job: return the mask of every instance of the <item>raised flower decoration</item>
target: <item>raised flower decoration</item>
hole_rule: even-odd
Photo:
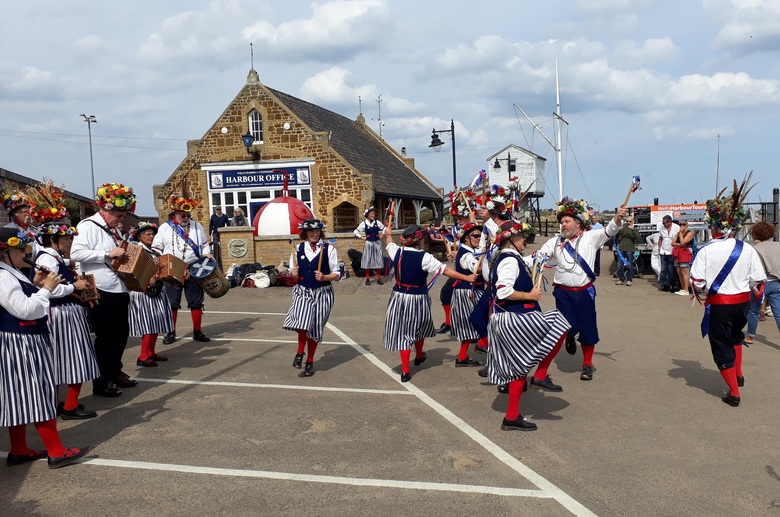
[[[136,197],[132,188],[119,183],[106,183],[99,187],[96,194],[96,201],[99,207],[108,210],[117,210],[134,212],[136,205]]]
[[[585,229],[587,229],[591,226],[592,218],[588,210],[587,203],[585,200],[576,200],[570,197],[566,196],[558,203],[557,214],[557,218],[560,223],[562,217],[566,215],[573,217],[580,220]]]
[[[26,191],[27,196],[32,202],[31,213],[35,221],[42,223],[53,221],[67,217],[69,214],[64,202],[65,197],[64,188],[55,186],[53,180],[44,177],[44,180],[36,185],[29,187]]]
[[[181,196],[171,195],[168,200],[168,205],[172,211],[181,211],[190,212],[196,208],[199,204],[199,201],[187,198]]]

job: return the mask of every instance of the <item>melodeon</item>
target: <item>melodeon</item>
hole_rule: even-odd
[[[84,304],[99,300],[99,293],[97,290],[93,274],[85,274],[77,276],[77,280],[84,280],[87,285],[84,290],[75,291],[73,294]]]
[[[172,285],[182,285],[184,282],[185,273],[188,267],[184,261],[170,254],[166,254],[158,257],[157,262],[159,269],[158,278]]]
[[[130,291],[146,292],[151,279],[158,271],[157,265],[152,257],[141,245],[129,243],[122,243],[122,247],[126,247],[126,253],[121,257],[113,260],[112,267]]]

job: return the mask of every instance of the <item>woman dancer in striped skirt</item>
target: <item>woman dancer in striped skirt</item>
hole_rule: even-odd
[[[308,344],[306,361],[303,376],[308,377],[314,374],[313,361],[317,346],[320,342],[334,302],[334,294],[331,282],[339,279],[340,275],[337,252],[335,247],[323,241],[325,224],[317,219],[309,219],[299,224],[299,238],[304,241],[297,246],[295,258],[298,265],[290,269],[290,274],[298,277],[298,283],[293,287],[292,294],[293,300],[283,324],[284,330],[292,330],[298,332],[298,348],[292,364],[294,368],[301,369],[304,356],[304,349]]]
[[[553,310],[542,313],[538,301],[542,295],[542,290],[533,283],[522,253],[525,249],[526,237],[531,228],[526,224],[513,223],[508,221],[501,225],[496,238],[500,251],[491,268],[491,289],[489,295],[494,297],[495,302],[488,329],[490,342],[487,367],[489,380],[496,384],[509,384],[509,396],[507,412],[501,426],[502,430],[515,430],[530,431],[538,427],[519,413],[520,398],[525,385],[525,377],[535,365],[543,362],[553,349],[562,345],[570,325],[559,311]]]
[[[429,274],[442,275],[466,282],[472,282],[476,279],[474,274],[466,275],[445,266],[430,254],[419,249],[424,233],[419,225],[413,225],[402,231],[401,246],[389,241],[386,247],[395,269],[395,284],[388,304],[385,323],[383,341],[385,348],[389,351],[399,351],[402,365],[401,382],[408,382],[411,377],[409,365],[412,345],[416,352],[414,361],[415,367],[421,364],[428,358],[423,350],[424,339],[436,335],[431,313],[431,302],[427,280]],[[390,235],[389,229],[385,229],[384,237]]]
[[[60,468],[75,461],[87,453],[89,446],[78,448],[67,448],[62,445],[56,424],[56,389],[53,372],[51,344],[46,316],[52,291],[62,282],[62,277],[55,273],[36,273],[35,280],[42,288],[38,289],[17,269],[24,264],[25,246],[34,240],[31,235],[14,228],[0,228],[0,426],[9,428],[10,448],[6,461],[7,465],[12,466],[47,457],[49,468]],[[42,451],[30,449],[27,443],[26,428],[28,423],[33,423],[46,449]]]
[[[482,263],[475,254],[482,234],[483,227],[468,222],[463,228],[463,232],[455,261],[455,271],[465,275],[476,273],[477,277],[473,284],[457,280],[453,284],[453,291],[451,315],[452,334],[461,342],[460,350],[455,362],[455,367],[474,366],[480,366],[479,362],[468,356],[468,349],[472,341],[479,340],[482,347],[487,350],[487,337],[482,338],[469,320],[470,316],[483,294],[485,284],[481,275]],[[476,271],[479,266],[481,271]]]
[[[135,364],[144,367],[157,367],[159,362],[168,361],[167,357],[161,356],[156,353],[156,343],[159,334],[173,332],[174,328],[170,303],[163,286],[163,281],[155,279],[155,283],[144,292],[130,291],[129,322],[131,336],[141,337],[141,352]],[[156,260],[159,254],[150,247],[157,231],[157,224],[141,221],[130,236],[135,240]]]
[[[77,290],[82,290],[87,286],[84,280],[77,280],[72,269],[66,264],[65,260],[70,261],[70,251],[74,236],[78,234],[77,230],[64,224],[54,223],[44,223],[37,229],[43,246],[35,258],[36,265],[59,274],[69,285],[59,285],[54,291],[50,300],[49,327],[53,350],[54,380],[56,385],[68,384],[66,400],[58,405],[58,413],[65,419],[89,419],[97,416],[96,411],[86,410],[79,400],[82,383],[100,377],[100,371],[96,360],[86,309],[81,302],[73,293]]]
[[[366,280],[366,285],[370,285],[370,269],[375,270],[377,278],[377,284],[382,285],[382,272],[384,268],[384,259],[380,239],[380,233],[384,230],[384,226],[380,221],[376,220],[376,210],[372,205],[364,213],[365,220],[354,231],[355,238],[363,238],[365,241],[361,262],[361,268],[365,270]]]

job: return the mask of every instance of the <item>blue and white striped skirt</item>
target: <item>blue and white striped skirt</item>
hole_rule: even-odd
[[[451,321],[452,333],[459,341],[474,340],[479,339],[479,334],[470,321],[470,316],[484,292],[483,290],[459,289],[454,289],[451,304]]]
[[[174,330],[170,301],[164,289],[159,296],[152,297],[140,292],[130,291],[130,303],[128,313],[129,327],[131,336],[141,337],[148,334],[161,334],[175,331]]]
[[[490,345],[488,349],[487,365],[488,379],[495,384],[503,384],[526,377],[530,371],[551,352],[557,342],[570,328],[569,323],[559,311],[555,310],[544,312],[536,311],[520,314],[512,313],[494,307],[495,312],[490,319],[488,331]]]
[[[307,337],[314,340],[318,343],[322,341],[324,330],[334,303],[334,293],[332,285],[328,285],[315,289],[309,289],[297,283],[292,290],[293,300],[283,323],[283,329],[292,331],[307,330]]]
[[[386,315],[383,339],[384,347],[389,351],[410,350],[416,342],[422,339],[436,336],[435,329],[431,313],[431,297],[427,294],[411,294],[393,291],[388,304]]]
[[[70,303],[62,305],[50,306],[49,327],[53,352],[53,377],[56,385],[82,383],[100,377],[100,371],[96,360],[94,346],[90,333],[87,310],[84,306],[74,303]]]
[[[361,259],[361,269],[384,269],[384,258],[380,239],[376,241],[365,241],[363,253]]]
[[[29,335],[6,332],[0,332],[0,427],[9,427],[50,420],[56,418],[56,393],[53,372],[52,348],[49,335]]]

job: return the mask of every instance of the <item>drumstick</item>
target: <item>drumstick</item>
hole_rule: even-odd
[[[319,257],[317,271],[321,272],[321,267],[325,248],[324,247],[324,242],[320,244],[320,255]]]
[[[297,268],[297,260],[296,256],[297,254],[296,252],[293,238],[290,238],[289,241],[291,249],[291,260],[290,265],[291,263],[292,267]]]

